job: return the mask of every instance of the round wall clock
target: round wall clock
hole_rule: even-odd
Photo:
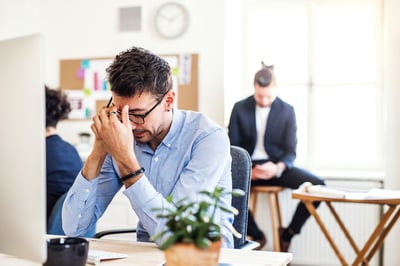
[[[181,4],[177,2],[168,2],[159,7],[156,13],[155,20],[155,24],[157,32],[162,36],[166,38],[176,38],[180,36],[185,33],[188,28],[189,22],[189,14],[187,9]]]

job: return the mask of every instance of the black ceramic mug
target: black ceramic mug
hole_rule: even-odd
[[[47,239],[47,261],[42,265],[47,266],[84,266],[86,263],[88,255],[89,243],[85,238],[73,237],[62,237],[58,238]]]

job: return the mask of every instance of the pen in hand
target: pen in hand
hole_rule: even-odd
[[[106,108],[109,108],[111,104],[112,100],[112,98],[111,96],[106,106]]]

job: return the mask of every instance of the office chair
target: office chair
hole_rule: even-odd
[[[232,159],[231,172],[232,170],[232,188],[241,189],[246,193],[243,197],[232,197],[232,206],[236,208],[240,213],[236,216],[235,215],[233,226],[238,232],[242,234],[242,238],[234,238],[234,249],[253,249],[259,246],[258,242],[246,240],[247,230],[247,224],[248,208],[250,189],[250,183],[251,169],[252,165],[250,156],[247,151],[240,147],[235,146],[231,146],[230,150]],[[107,235],[131,233],[135,233],[137,229],[131,228],[127,229],[116,229],[101,231],[95,234],[94,238],[101,238]]]
[[[66,192],[59,198],[54,206],[50,215],[47,222],[47,234],[58,235],[65,235],[65,234],[62,228],[62,210],[63,204],[67,194],[67,192]],[[95,226],[89,230],[83,237],[93,237],[95,234],[95,230],[96,230]]]
[[[242,238],[234,238],[234,249],[254,249],[260,245],[254,241],[250,241],[246,239],[247,233],[247,225],[249,196],[250,192],[251,175],[251,171],[252,165],[250,156],[246,150],[240,147],[231,145],[230,149],[232,160],[231,170],[232,174],[232,187],[235,189],[242,189],[246,194],[242,197],[232,197],[232,206],[236,208],[239,212],[239,214],[235,216],[233,226],[236,230],[242,234]]]

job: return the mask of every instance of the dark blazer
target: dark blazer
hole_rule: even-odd
[[[264,140],[264,147],[272,162],[284,162],[287,168],[291,168],[296,157],[296,152],[297,138],[296,134],[297,128],[295,113],[292,106],[277,97],[272,104],[270,112],[268,117]],[[255,114],[256,103],[253,95],[236,103],[233,108],[228,127],[228,134],[230,139],[231,145],[239,146],[246,149],[251,156],[255,148],[257,137]]]

